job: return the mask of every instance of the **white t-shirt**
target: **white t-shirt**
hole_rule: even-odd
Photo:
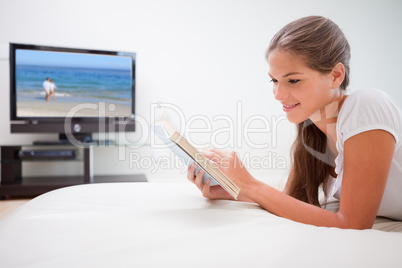
[[[377,215],[386,217],[398,220],[402,220],[402,115],[400,109],[384,92],[377,89],[360,90],[349,95],[344,102],[339,113],[336,126],[337,132],[337,145],[338,155],[335,161],[337,178],[331,178],[329,184],[327,195],[329,198],[334,197],[340,200],[341,187],[343,175],[344,163],[344,144],[346,140],[353,136],[366,131],[378,129],[384,130],[393,135],[396,141],[395,150],[385,189],[378,213]]]
[[[43,83],[43,87],[47,93],[49,93],[51,88],[50,82],[48,81],[44,81]]]

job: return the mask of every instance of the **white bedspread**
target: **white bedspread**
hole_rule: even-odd
[[[83,185],[65,188],[50,192],[34,199],[0,220],[0,267],[10,268],[25,267],[180,267],[357,267],[402,267],[402,233],[373,230],[343,230],[335,228],[322,228],[301,224],[272,215],[255,204],[230,201],[211,201],[203,198],[195,187],[186,181],[182,183],[112,183]]]

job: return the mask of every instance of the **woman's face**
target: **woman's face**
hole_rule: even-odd
[[[304,121],[308,118],[312,117],[312,115],[333,102],[340,96],[340,92],[339,88],[333,89],[334,83],[333,73],[323,74],[307,67],[303,61],[296,57],[284,51],[277,50],[270,53],[268,57],[269,68],[269,74],[273,83],[273,92],[276,99],[281,103],[289,121],[293,123],[299,123]]]

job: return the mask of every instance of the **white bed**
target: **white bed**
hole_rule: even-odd
[[[10,268],[25,267],[205,267],[386,267],[402,267],[402,229],[401,222],[393,222],[383,219],[378,219],[374,227],[388,230],[388,232],[376,230],[343,230],[335,228],[322,228],[301,224],[272,215],[255,204],[221,200],[213,201],[204,199],[193,185],[188,182],[181,183],[109,183],[74,186],[56,190],[35,198],[0,220],[0,267]]]

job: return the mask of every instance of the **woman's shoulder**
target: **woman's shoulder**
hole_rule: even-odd
[[[346,138],[347,138],[357,133],[373,129],[382,129],[387,130],[396,136],[397,140],[402,134],[402,115],[400,109],[387,93],[378,89],[361,89],[349,95],[346,99],[340,110],[337,123],[339,134],[344,134]]]
[[[373,88],[369,88],[367,89],[361,89],[354,92],[347,96],[348,103],[349,102],[372,102],[373,104],[378,102],[387,101],[392,101],[388,94],[385,92],[379,89]]]
[[[341,109],[340,113],[351,115],[351,112],[358,112],[362,109],[364,110],[368,110],[376,112],[389,112],[393,110],[400,113],[399,107],[396,104],[390,97],[387,93],[383,91],[378,89],[371,88],[369,89],[362,89],[354,92],[348,95]]]

